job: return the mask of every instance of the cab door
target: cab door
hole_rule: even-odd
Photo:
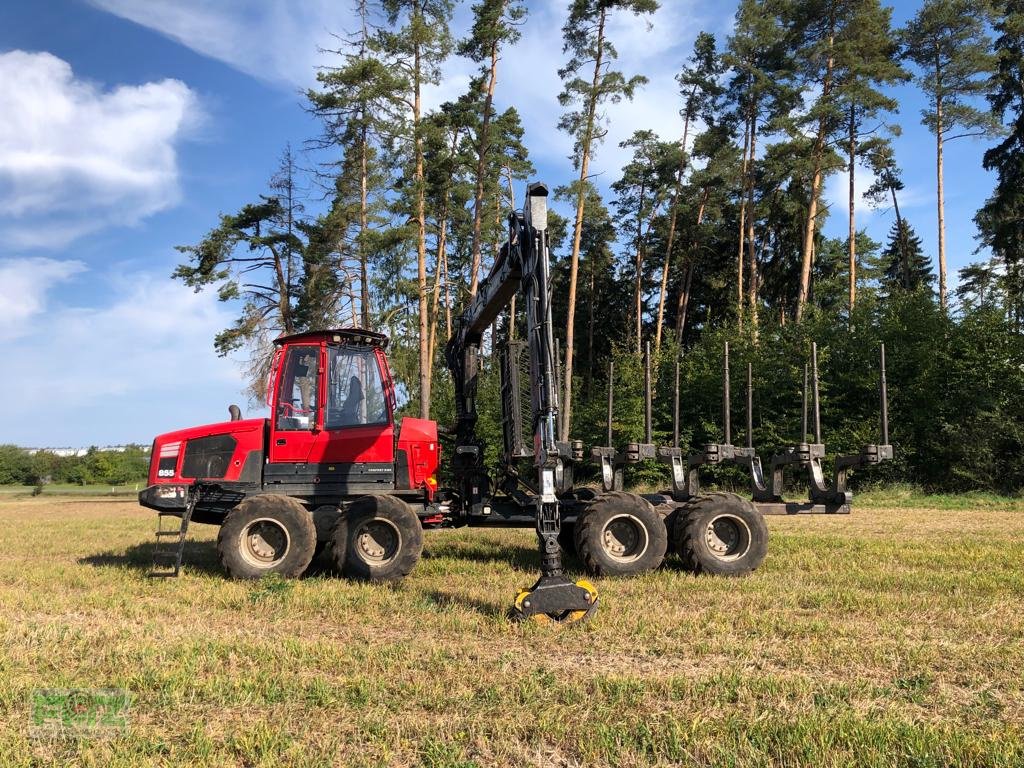
[[[327,344],[325,352],[326,371],[324,376],[326,395],[324,400],[323,431],[313,448],[309,461],[339,471],[360,483],[380,484],[393,482],[394,444],[393,401],[381,368],[382,354],[372,346],[349,344]]]
[[[323,347],[318,344],[288,346],[278,366],[276,393],[276,401],[273,405],[269,459],[272,464],[304,464],[308,462],[314,447],[321,439],[320,430],[322,420],[323,380]]]

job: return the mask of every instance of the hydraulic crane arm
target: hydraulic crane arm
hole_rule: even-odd
[[[521,295],[526,324],[529,359],[534,464],[537,471],[536,516],[543,574],[533,588],[521,592],[514,608],[520,617],[538,620],[574,621],[590,614],[596,606],[596,591],[586,581],[575,584],[564,579],[558,537],[561,522],[555,483],[562,461],[556,442],[558,401],[552,321],[547,216],[547,187],[541,183],[529,184],[524,209],[508,215],[509,236],[487,277],[480,283],[478,292],[458,320],[444,354],[456,389],[456,444],[453,465],[454,480],[467,514],[480,514],[490,498],[490,481],[484,465],[483,444],[476,432],[476,399],[480,344],[484,333],[516,295]]]

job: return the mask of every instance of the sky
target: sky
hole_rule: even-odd
[[[0,360],[0,397],[9,414],[0,427],[0,442],[46,448],[150,442],[157,433],[226,419],[230,402],[252,415],[261,412],[247,403],[239,361],[217,357],[213,337],[233,320],[232,307],[218,302],[214,292],[196,293],[169,277],[182,258],[174,246],[197,242],[226,214],[264,193],[286,144],[298,149],[319,131],[302,98],[336,38],[354,25],[345,3],[337,0],[39,0],[0,4]],[[623,73],[645,73],[650,81],[633,99],[608,108],[611,129],[591,164],[596,183],[606,191],[628,157],[617,144],[639,128],[651,128],[668,141],[681,132],[675,74],[689,55],[698,31],[711,31],[723,42],[731,29],[735,3],[728,0],[666,0],[650,20],[619,14],[609,29]],[[521,41],[502,56],[495,106],[520,110],[537,178],[554,187],[571,181],[570,139],[558,130],[562,26],[569,2],[531,1]],[[936,254],[935,142],[919,121],[923,99],[911,84],[895,89],[902,133],[894,144],[907,186],[899,204],[931,255]],[[973,215],[992,189],[994,178],[980,168],[986,143],[961,138],[946,149],[946,217],[949,276],[977,257]],[[462,93],[474,69],[472,62],[454,58],[426,99],[435,106]],[[831,178],[825,196],[834,211],[825,233],[845,238],[846,175]],[[894,218],[890,209],[874,211],[858,199],[858,225],[883,242]],[[920,2],[899,0],[892,5],[897,25],[912,16]],[[456,9],[453,31],[462,36],[470,24],[469,2]],[[866,171],[854,177],[861,191],[870,181]]]

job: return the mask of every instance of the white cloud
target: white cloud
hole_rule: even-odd
[[[180,197],[175,143],[192,120],[198,119],[198,105],[191,90],[176,79],[134,86],[122,85],[108,91],[75,77],[68,63],[48,53],[12,51],[0,55],[0,175],[0,231],[8,248],[59,247],[86,233],[113,224],[130,224],[176,203]]]
[[[312,85],[317,65],[328,61],[316,48],[338,46],[333,36],[355,28],[355,20],[347,6],[331,0],[223,0],[214,8],[204,0],[88,0],[96,6],[150,28],[201,53],[258,78],[292,88]],[[606,190],[630,155],[617,145],[640,128],[653,130],[666,140],[676,140],[681,130],[678,91],[674,77],[692,51],[693,40],[702,28],[719,32],[721,46],[734,11],[734,2],[712,5],[705,0],[665,0],[654,15],[638,16],[617,10],[610,18],[609,37],[620,55],[614,66],[629,76],[643,72],[650,82],[638,90],[633,100],[607,106],[609,132],[595,152],[592,168],[597,184]],[[526,129],[525,141],[535,162],[561,169],[553,184],[565,184],[574,176],[568,158],[572,151],[572,140],[556,126],[565,109],[557,103],[562,84],[557,71],[568,60],[563,51],[562,28],[569,12],[566,0],[539,0],[530,3],[519,43],[504,52],[499,66],[496,108],[516,107]],[[445,63],[441,84],[425,88],[424,101],[430,108],[461,95],[477,65],[454,56]],[[466,7],[458,8],[452,31],[457,37],[466,34],[472,17]]]
[[[49,291],[58,283],[63,282],[84,270],[86,266],[78,261],[61,261],[45,258],[0,259],[0,341],[12,339],[29,332],[30,322],[45,309]]]
[[[325,59],[317,49],[337,47],[337,41],[332,35],[353,31],[357,23],[349,3],[332,0],[222,0],[216,4],[203,0],[88,0],[99,8],[154,30],[200,53],[260,79],[305,88],[315,83],[315,67]]]
[[[0,401],[18,404],[19,413],[33,414],[31,423],[9,422],[7,439],[26,444],[83,444],[152,439],[153,432],[226,418],[226,406],[231,399],[237,402],[243,385],[237,364],[214,355],[212,337],[231,322],[227,309],[212,292],[197,293],[183,285],[168,280],[165,273],[138,272],[125,274],[90,275],[90,279],[111,287],[112,303],[91,306],[51,305],[23,326],[21,336],[2,345],[6,375],[0,378]],[[82,269],[76,262],[49,262],[50,273],[69,275]]]
[[[828,177],[825,187],[824,197],[831,217],[845,222],[848,220],[849,192],[849,173],[841,172]],[[859,166],[855,166],[854,178],[855,188],[855,212],[857,228],[861,229],[868,219],[872,217],[876,211],[862,195],[873,182],[873,176],[870,170]]]

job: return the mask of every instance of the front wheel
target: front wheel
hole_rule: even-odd
[[[767,553],[768,529],[762,515],[750,501],[729,493],[712,493],[692,500],[678,510],[675,526],[675,537],[684,569],[694,573],[727,576],[743,576],[755,570],[763,561]]]
[[[217,547],[223,567],[231,577],[238,579],[256,579],[268,574],[275,573],[287,578],[298,577],[304,572],[312,560],[316,543],[316,530],[310,514],[297,500],[283,495],[268,494],[246,498],[227,514],[218,534]]]
[[[410,505],[393,495],[363,496],[353,502],[339,519],[333,534],[332,548],[335,564],[347,577],[370,581],[396,581],[402,579],[412,571],[421,556],[423,545],[423,533],[421,523]]]

